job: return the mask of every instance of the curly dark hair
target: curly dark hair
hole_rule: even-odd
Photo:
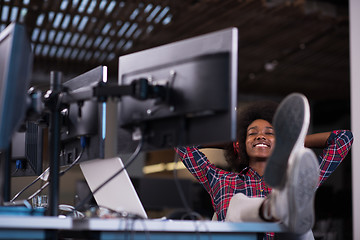
[[[245,144],[247,129],[250,124],[254,121],[258,119],[262,119],[267,121],[271,123],[278,104],[273,101],[268,101],[267,100],[250,103],[243,108],[238,111],[237,122],[237,139],[239,143],[239,152],[235,151],[234,147],[232,143],[227,146],[225,150],[225,157],[232,171],[239,172],[249,165],[249,158],[246,152],[246,148]]]

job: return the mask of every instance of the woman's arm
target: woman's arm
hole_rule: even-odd
[[[323,149],[322,153],[318,156],[320,171],[319,186],[326,180],[345,158],[350,150],[353,142],[353,136],[350,130],[336,130],[331,132],[330,131],[330,135],[327,140]],[[321,138],[321,133],[317,136],[311,136],[310,134],[310,139],[314,137],[318,139],[327,138],[325,133]],[[318,140],[318,142],[320,145],[322,141]],[[315,146],[320,146],[319,144]]]
[[[331,133],[332,132],[324,132],[322,133],[318,133],[307,135],[305,139],[305,147],[310,148],[325,148],[327,145],[327,141]]]
[[[210,194],[211,191],[211,183],[215,182],[214,179],[218,177],[219,171],[207,158],[197,147],[178,147],[174,149],[178,155],[183,163],[189,171],[205,188]]]

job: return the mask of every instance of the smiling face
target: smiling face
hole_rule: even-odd
[[[249,157],[249,162],[260,161],[265,161],[270,155],[275,145],[275,132],[272,126],[268,121],[261,119],[257,119],[250,124],[247,129],[246,141],[246,151]]]

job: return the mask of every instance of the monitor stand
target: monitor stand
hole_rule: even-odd
[[[0,153],[0,202],[0,206],[4,205],[5,202],[9,202],[10,200],[10,195],[11,177],[10,158],[10,149],[7,150]]]

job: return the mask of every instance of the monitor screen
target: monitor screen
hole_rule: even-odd
[[[235,140],[236,136],[237,73],[238,34],[236,27],[180,41],[162,46],[119,57],[119,85],[130,85],[134,80],[147,79],[151,86],[157,85],[166,87],[166,98],[158,99],[139,100],[130,96],[123,96],[119,102],[119,123],[118,148],[119,152],[131,152],[134,148],[133,139],[138,128],[142,130],[145,141],[144,150],[157,150],[182,145],[191,145],[223,143]]]
[[[29,88],[33,57],[30,44],[25,26],[17,23],[12,23],[0,33],[0,114],[0,151],[5,150],[9,147],[12,136],[20,126],[26,111],[26,102],[27,92]]]

